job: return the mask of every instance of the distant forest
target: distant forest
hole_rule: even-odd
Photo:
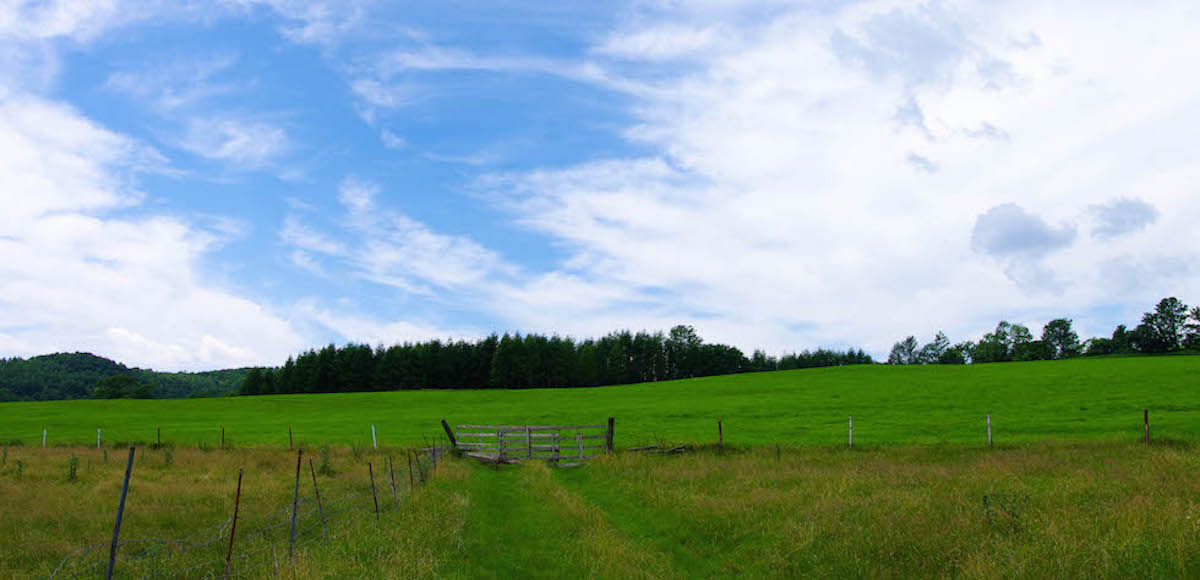
[[[252,369],[246,376],[241,394],[318,393],[419,389],[579,387],[639,383],[746,372],[874,363],[871,357],[862,350],[837,351],[822,349],[789,354],[775,359],[758,350],[748,359],[737,347],[703,342],[692,327],[680,325],[672,328],[668,334],[624,331],[611,333],[601,338],[578,341],[568,337],[521,334],[493,335],[477,341],[430,341],[374,348],[367,345],[328,346],[289,358],[281,369]]]
[[[913,335],[893,344],[888,360],[888,364],[957,364],[1066,359],[1081,356],[1144,354],[1159,354],[1200,350],[1200,306],[1190,308],[1175,297],[1161,299],[1154,309],[1143,314],[1140,324],[1130,330],[1126,325],[1118,325],[1110,337],[1095,337],[1082,342],[1073,328],[1073,321],[1067,317],[1050,321],[1043,328],[1040,338],[1036,338],[1027,326],[1000,321],[995,330],[986,334],[977,342],[967,341],[953,345],[943,332],[938,332],[933,341],[921,346]]]
[[[237,369],[195,373],[164,373],[129,367],[111,360],[86,353],[61,353],[28,358],[0,359],[0,401],[29,401],[88,398],[95,396],[106,398],[139,397],[148,398],[182,398],[194,396],[217,396],[239,390],[249,369]],[[104,381],[107,388],[99,388]]]

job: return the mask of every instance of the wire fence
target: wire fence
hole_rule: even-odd
[[[370,487],[340,490],[315,489],[312,483],[300,482],[301,491],[294,504],[290,501],[268,513],[257,516],[238,515],[232,543],[230,539],[234,521],[232,517],[181,538],[137,538],[120,540],[117,545],[114,577],[151,579],[164,578],[243,578],[261,576],[266,570],[286,564],[296,548],[349,537],[358,529],[354,523],[365,517],[375,518],[377,509],[399,509],[396,490],[409,487],[393,480],[381,468],[377,475],[375,494]],[[86,547],[67,555],[48,577],[53,579],[104,578],[108,569],[112,544],[107,542]],[[412,485],[424,485],[448,449],[434,446],[414,453]],[[124,535],[136,535],[136,529],[121,530]],[[380,495],[386,500],[381,503],[377,499]]]

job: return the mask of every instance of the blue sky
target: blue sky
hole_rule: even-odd
[[[975,339],[1002,318],[1039,328],[1052,317],[1071,316],[1084,336],[1106,335],[1168,295],[1200,303],[1199,216],[1200,47],[1193,37],[1200,14],[1191,3],[995,2],[444,2],[440,3],[228,1],[193,3],[134,0],[32,2],[0,2],[0,201],[7,210],[0,220],[0,357],[80,349],[168,371],[279,363],[291,352],[331,342],[363,341],[376,344],[526,330],[588,337],[619,328],[654,330],[688,322],[708,339],[776,353],[820,346],[862,346],[879,355],[905,334]]]

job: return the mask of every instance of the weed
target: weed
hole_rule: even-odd
[[[104,447],[103,452],[103,461],[104,463],[108,463],[108,449]]]
[[[330,456],[330,447],[327,445],[321,447],[319,451],[320,459],[320,464],[318,468],[318,473],[324,476],[334,476],[336,473],[332,466]]]
[[[78,457],[73,452],[67,461],[67,482],[75,482],[78,478],[77,474],[79,463]]]
[[[24,463],[22,460],[18,459],[16,462],[17,465],[16,478],[19,479],[22,477],[24,467]]]
[[[163,462],[164,467],[169,467],[173,464],[174,460],[174,445],[165,445],[161,447]]]
[[[351,455],[356,461],[361,459],[364,452],[364,448],[360,445],[356,443],[353,443],[350,448]]]

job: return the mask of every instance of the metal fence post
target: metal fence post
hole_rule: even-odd
[[[234,541],[237,522],[240,506],[240,495],[243,477],[243,470],[239,468],[239,473],[236,496],[235,497],[235,509],[232,520],[227,552],[225,571],[225,578],[230,578],[231,572],[231,564],[232,550]]]
[[[292,509],[291,524],[289,542],[288,559],[289,563],[292,556],[295,538],[298,506],[299,480],[300,470],[301,466],[302,450],[297,450],[297,462],[293,503]]]
[[[319,493],[319,489],[312,461],[310,457],[309,463],[314,485],[314,490],[317,503],[318,511],[322,526],[323,536],[327,541],[328,538],[323,509]]]
[[[129,452],[126,470],[118,507],[110,550],[109,560],[105,580],[112,580],[119,539],[119,533],[124,510],[135,451],[135,447],[131,446]]]

